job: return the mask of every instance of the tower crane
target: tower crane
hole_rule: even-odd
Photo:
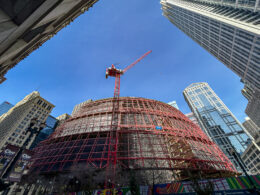
[[[115,77],[115,83],[114,94],[114,98],[115,98],[119,97],[120,93],[120,76],[124,74],[124,73],[135,65],[139,62],[149,54],[152,52],[151,50],[147,52],[142,56],[134,62],[125,68],[124,70],[118,69],[112,64],[112,66],[106,69],[106,78],[111,77]]]
[[[106,179],[105,188],[109,187],[108,181],[111,183],[113,188],[115,185],[116,170],[117,160],[117,154],[119,138],[119,131],[118,127],[119,119],[119,106],[120,86],[120,76],[124,74],[124,73],[135,65],[139,62],[145,57],[153,51],[150,50],[141,57],[131,64],[124,69],[123,70],[119,69],[117,69],[112,63],[112,66],[106,69],[106,78],[111,77],[115,77],[115,81],[114,96],[112,103],[111,123],[110,125],[109,134],[108,155],[108,159],[106,171]]]

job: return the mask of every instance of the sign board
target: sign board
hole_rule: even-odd
[[[0,175],[1,175],[6,171],[4,170],[8,167],[9,163],[11,163],[13,159],[16,155],[19,150],[19,147],[12,145],[8,144],[2,152],[1,151],[0,158]]]
[[[156,130],[162,130],[162,126],[156,126]]]
[[[17,161],[12,171],[9,176],[9,180],[11,181],[18,182],[20,181],[23,173],[26,168],[28,168],[29,164],[31,163],[31,159],[33,154],[34,153],[30,150],[25,149],[20,157]]]

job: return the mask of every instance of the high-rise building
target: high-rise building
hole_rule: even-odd
[[[55,118],[58,120],[57,123],[57,127],[62,124],[68,119],[72,117],[69,115],[70,114],[65,113]]]
[[[250,143],[247,148],[242,155],[242,158],[245,163],[252,174],[260,174],[260,152],[256,145],[252,143]],[[246,121],[242,123],[245,128],[250,134],[254,139],[256,144],[260,149],[260,128],[248,117],[246,117],[245,120]]]
[[[230,69],[237,74],[240,78],[249,83],[260,91],[260,69],[259,65],[260,57],[260,25],[259,17],[260,7],[259,0],[250,0],[252,1],[242,0],[237,1],[224,0],[220,1],[212,0],[161,0],[163,15],[168,18],[171,22],[223,63]]]
[[[7,110],[9,110],[15,105],[10,104],[10,103],[6,101],[1,104],[0,105],[0,116],[5,113],[9,111]]]
[[[172,101],[168,103],[170,105],[179,110],[179,108],[176,101]]]
[[[34,91],[19,102],[6,113],[1,116],[0,117],[0,150],[9,143],[13,145],[22,146],[26,139],[30,134],[26,132],[29,125],[32,118],[36,118],[40,123],[45,121],[54,107],[55,106],[40,96],[39,92]],[[27,146],[29,148],[35,136],[30,140],[30,142]]]
[[[68,114],[66,113],[65,113],[57,117],[56,118],[56,119],[61,121],[66,120],[72,117]]]
[[[241,156],[243,160],[247,166],[249,170],[251,173],[252,174],[257,175],[255,174],[260,174],[260,154],[259,150],[260,144],[260,132],[257,137],[257,139],[255,139],[256,145],[257,143],[258,149],[254,143],[250,143],[247,148],[243,153]]]
[[[255,139],[257,139],[260,134],[260,127],[255,124],[249,117],[246,117],[244,122],[242,124],[250,135]]]
[[[238,169],[240,168],[234,157],[230,154],[230,150],[234,147],[239,154],[245,151],[249,142],[249,136],[245,133],[245,129],[221,100],[210,87],[206,82],[202,82],[200,83],[194,83],[189,86],[185,89],[183,93],[186,101],[198,120],[201,127],[202,127],[206,134],[210,136],[212,140],[216,143],[234,164]]]
[[[255,91],[253,87],[252,86],[251,87],[249,83],[245,82],[242,80],[241,81],[243,84],[244,82],[244,87],[241,91],[242,95],[249,101],[252,99],[254,91]]]
[[[241,91],[242,95],[248,100],[248,103],[245,111],[248,116],[250,117],[253,122],[259,126],[260,126],[260,91],[255,88],[255,87],[251,85],[247,82],[244,82],[242,79],[241,82],[244,83],[244,87]]]
[[[199,126],[200,126],[198,121],[196,117],[193,112],[189,113],[184,115],[186,116],[195,124]]]
[[[54,132],[57,125],[58,120],[54,117],[50,115],[49,115],[46,120],[45,123],[46,123],[46,127],[43,129],[41,131],[34,140],[30,147],[30,149],[34,148],[42,141],[48,138],[48,136],[49,136]]]
[[[245,112],[250,118],[257,126],[260,126],[260,91],[254,91],[254,93],[253,93],[251,98],[248,102],[248,104],[246,108]]]
[[[82,108],[89,103],[93,101],[90,99],[88,100],[87,100],[81,103],[76,105],[77,106],[74,106],[71,116],[75,116],[76,113]]]
[[[66,26],[81,14],[83,13],[95,4],[98,0],[25,0],[27,1],[19,0],[14,0],[10,1],[1,1],[0,6],[0,24],[1,28],[0,33],[0,83],[7,79],[4,76],[9,69],[13,68],[16,64],[42,45],[45,42],[55,35],[56,33]]]

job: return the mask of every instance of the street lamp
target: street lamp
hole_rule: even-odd
[[[31,120],[28,128],[26,134],[29,132],[30,133],[29,135],[23,144],[19,149],[13,160],[10,162],[6,169],[1,178],[1,180],[9,180],[7,179],[17,162],[20,159],[23,152],[26,148],[28,144],[31,140],[31,139],[35,134],[37,136],[40,132],[46,125],[47,124],[43,123],[37,124],[39,123],[37,119],[38,118],[32,118]],[[8,188],[4,189],[9,191],[9,189]]]

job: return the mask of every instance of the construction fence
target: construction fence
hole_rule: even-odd
[[[244,176],[227,178],[222,178],[206,180],[199,180],[198,182],[201,188],[205,186],[210,182],[212,182],[214,187],[214,191],[212,194],[224,195],[233,194],[256,194],[260,192],[260,175],[256,175],[254,176],[250,176],[251,180],[254,184],[254,186],[250,185],[249,178]],[[196,194],[193,185],[189,180],[184,182],[176,182],[164,184],[157,184],[153,186],[140,186],[140,195],[162,195],[185,194]],[[129,187],[121,187],[123,188],[106,189],[102,189],[94,190],[93,195],[131,195],[131,191]],[[84,195],[89,193],[81,191],[83,192],[73,192],[67,194],[76,195]],[[255,185],[255,192],[253,189]]]

